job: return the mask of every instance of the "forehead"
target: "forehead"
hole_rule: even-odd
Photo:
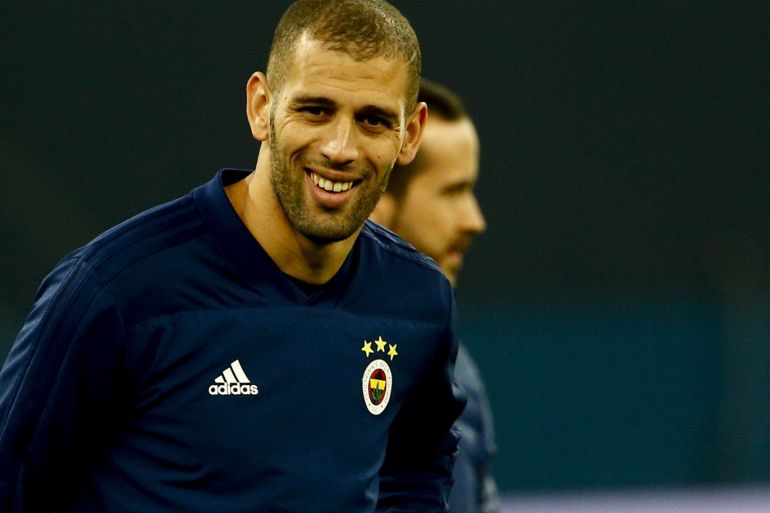
[[[406,100],[408,81],[408,67],[404,59],[377,57],[359,62],[345,53],[325,49],[319,41],[303,36],[299,40],[292,54],[292,61],[280,92],[282,98],[286,100],[301,96],[326,98],[340,104],[361,105],[372,105],[392,110],[403,116],[406,111]]]

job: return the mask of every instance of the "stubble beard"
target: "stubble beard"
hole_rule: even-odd
[[[304,167],[294,173],[289,162],[280,149],[276,135],[272,114],[270,120],[270,133],[271,181],[274,193],[284,213],[294,228],[305,237],[318,244],[327,244],[342,241],[353,235],[366,220],[376,205],[387,186],[390,172],[379,185],[367,180],[361,182],[355,187],[365,187],[369,190],[357,191],[358,199],[341,211],[314,214],[310,212],[305,200],[305,187],[306,179]],[[335,169],[334,165],[327,161],[319,162],[321,167]]]

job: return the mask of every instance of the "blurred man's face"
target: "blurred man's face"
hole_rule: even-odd
[[[382,206],[389,204],[392,210],[374,218],[400,235],[420,251],[434,259],[452,283],[456,285],[457,275],[462,265],[464,254],[469,247],[473,236],[485,230],[485,221],[474,193],[479,164],[479,145],[476,131],[470,119],[448,122],[433,116],[428,121],[423,132],[422,144],[415,163],[414,172],[401,199],[388,198]],[[397,168],[394,173],[402,171]]]

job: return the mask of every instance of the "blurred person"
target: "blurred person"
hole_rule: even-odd
[[[420,70],[420,48],[411,26],[395,8],[380,0],[299,0],[287,8],[276,29],[266,74],[254,72],[247,84],[247,115],[253,137],[260,145],[255,170],[224,170],[186,196],[143,213],[111,229],[62,260],[44,282],[0,374],[0,512],[318,512],[445,512],[457,439],[452,427],[464,403],[452,379],[457,343],[454,334],[454,299],[451,285],[435,264],[367,218],[386,186],[393,164],[408,165],[419,147],[427,106],[416,101]]]
[[[442,85],[423,79],[417,100],[428,104],[428,117],[420,150],[411,165],[394,168],[388,188],[373,212],[371,218],[401,236],[417,249],[436,261],[454,286],[464,257],[473,237],[485,230],[485,221],[474,193],[479,167],[479,143],[476,129],[461,100],[457,95]],[[496,449],[491,411],[485,389],[477,368],[465,346],[461,343],[455,370],[458,383],[467,390],[468,403],[457,424],[461,433],[460,450],[454,471],[455,482],[450,495],[450,512],[455,513],[491,513],[500,511],[500,499],[491,468]]]

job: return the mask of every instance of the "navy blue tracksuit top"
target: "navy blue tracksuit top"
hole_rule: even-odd
[[[451,287],[436,266],[388,231],[368,221],[339,272],[328,283],[307,295],[297,283],[282,273],[245,228],[227,200],[223,186],[244,178],[249,171],[227,170],[184,197],[148,211],[112,229],[64,259],[43,282],[34,305],[0,373],[0,512],[216,513],[261,512],[341,513],[443,511],[450,486],[450,468],[458,439],[450,427],[464,404],[451,379],[457,348],[453,329],[454,303]]]

